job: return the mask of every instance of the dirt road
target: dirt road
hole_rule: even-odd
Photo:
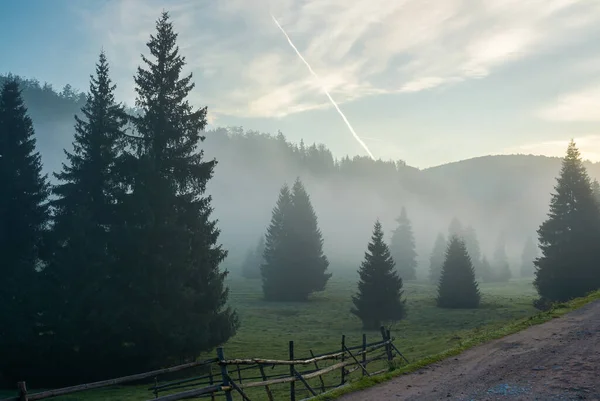
[[[600,400],[600,301],[596,301],[562,317],[495,341],[470,349],[459,355],[416,372],[366,390],[344,396],[340,400],[347,401],[371,400],[376,401],[395,400],[413,400],[417,401],[444,400],[478,401],[483,400]]]

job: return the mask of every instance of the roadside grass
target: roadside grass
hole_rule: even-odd
[[[474,331],[472,336],[466,338],[459,345],[434,355],[429,356],[381,375],[354,381],[343,387],[334,390],[315,398],[314,401],[319,401],[334,400],[346,394],[366,389],[399,376],[411,373],[429,365],[457,355],[471,348],[509,335],[526,329],[532,326],[544,323],[555,318],[560,317],[585,305],[600,299],[600,291],[596,291],[584,297],[578,298],[568,302],[554,305],[549,311],[541,312],[535,314],[527,318],[522,318],[498,328],[492,329],[486,329],[479,332]]]
[[[411,364],[377,377],[356,381],[319,399],[329,400],[347,392],[359,390],[460,352],[475,345],[514,332],[564,313],[586,302],[581,300],[574,301],[544,314],[538,314],[531,304],[536,294],[529,280],[518,279],[507,283],[481,284],[482,304],[480,308],[472,310],[450,310],[436,308],[434,300],[437,288],[427,283],[405,282],[405,296],[407,300],[408,318],[390,327],[395,344],[408,359]],[[337,274],[332,277],[326,291],[315,295],[307,303],[270,303],[262,300],[260,280],[245,280],[236,276],[228,280],[231,291],[230,303],[239,313],[242,325],[237,335],[224,345],[225,358],[258,357],[276,359],[286,359],[288,355],[288,342],[294,339],[296,359],[308,358],[311,350],[316,354],[339,350],[342,333],[346,336],[347,346],[360,345],[363,332],[360,321],[350,313],[351,297],[356,290],[356,276]],[[147,385],[122,386],[99,390],[93,390],[56,398],[61,401],[85,401],[126,400],[139,401],[153,399]],[[276,399],[281,399],[289,390],[289,383],[272,387]],[[251,399],[265,399],[265,390],[261,388],[248,392]],[[339,371],[326,376],[326,385],[340,383]],[[379,332],[366,332],[368,343],[382,339]],[[360,372],[356,372],[349,379],[354,380],[360,378]],[[213,350],[200,357],[215,357]],[[310,384],[319,387],[319,379],[314,379]],[[13,395],[13,392],[0,393],[0,397]],[[300,390],[304,387],[297,382],[296,389]],[[232,377],[237,378],[236,372],[232,372]],[[303,394],[298,394],[297,399],[303,398]],[[379,368],[386,367],[383,361]],[[378,370],[377,365],[369,370]]]

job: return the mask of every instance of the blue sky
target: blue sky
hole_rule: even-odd
[[[412,166],[425,167],[487,154],[527,153],[563,156],[569,138],[575,138],[585,158],[600,161],[600,0],[168,0],[26,0],[0,2],[0,38],[0,61],[0,73],[9,72],[51,83],[58,89],[68,83],[85,91],[100,49],[106,50],[121,101],[134,103],[133,76],[160,11],[169,9],[180,37],[179,45],[197,84],[192,101],[199,106],[207,105],[212,126],[242,125],[246,128],[275,133],[279,129],[292,141],[324,142],[336,156],[366,154],[322,91],[322,83],[329,91],[376,158],[405,160]],[[277,18],[301,52],[320,77],[320,82],[314,79],[271,19],[271,13]]]

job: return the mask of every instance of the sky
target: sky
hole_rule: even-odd
[[[337,157],[366,154],[322,90],[327,89],[355,130],[376,158],[401,160],[420,168],[491,154],[527,153],[563,156],[569,140],[574,137],[585,159],[600,160],[600,0],[132,0],[0,0],[0,37],[12,39],[0,41],[0,74],[9,72],[52,84],[57,90],[68,84],[85,92],[100,50],[106,51],[119,100],[133,106],[135,99],[133,77],[162,10],[169,11],[179,36],[180,53],[186,57],[186,72],[192,72],[196,85],[191,100],[197,106],[208,106],[210,127],[235,126],[276,134],[279,129],[292,142],[325,143]],[[320,79],[313,77],[272,19],[273,14]]]

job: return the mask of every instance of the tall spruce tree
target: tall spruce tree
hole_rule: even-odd
[[[475,277],[473,268],[470,257],[467,251],[464,241],[455,235],[451,238],[449,242],[438,288],[437,305],[443,308],[478,308],[480,300],[480,294]]]
[[[400,216],[395,220],[398,224],[397,228],[392,233],[390,244],[390,249],[400,276],[405,281],[416,279],[416,275],[417,261],[416,262],[417,253],[415,249],[415,241],[410,220],[408,219],[405,207],[402,207]]]
[[[52,236],[55,250],[44,273],[50,309],[44,316],[53,333],[55,351],[61,355],[61,367],[74,383],[95,378],[94,370],[105,367],[120,349],[119,344],[108,344],[115,338],[112,334],[111,301],[118,297],[118,288],[114,285],[113,272],[116,241],[115,228],[118,222],[116,215],[116,205],[123,188],[117,178],[116,169],[119,150],[123,143],[126,120],[123,107],[115,101],[114,93],[115,87],[109,78],[109,66],[105,55],[102,51],[97,64],[95,76],[91,76],[89,91],[86,103],[82,109],[82,118],[75,116],[75,133],[72,152],[65,151],[67,162],[56,176],[59,182],[53,189],[55,198],[52,202],[54,217]]]
[[[512,272],[511,272],[507,254],[506,253],[506,242],[505,238],[503,234],[501,234],[498,239],[495,251],[494,252],[492,261],[491,265],[492,269],[491,280],[489,281],[500,282],[505,282],[509,281],[512,276]]]
[[[265,247],[265,238],[263,234],[259,239],[255,247],[248,250],[246,256],[242,265],[242,273],[243,277],[250,279],[257,279],[261,278],[261,266],[263,262],[263,255]]]
[[[521,277],[533,277],[535,268],[534,261],[539,255],[538,248],[530,236],[526,241],[522,252],[521,259],[521,266],[520,273]]]
[[[282,189],[276,206],[273,211],[271,223],[267,231],[264,258],[264,264],[262,270],[264,295],[266,300],[275,301],[305,301],[311,293],[324,290],[327,282],[331,275],[327,270],[329,263],[323,252],[323,240],[321,232],[318,227],[317,217],[312,205],[308,194],[299,178],[297,178],[290,192],[285,184]]]
[[[182,76],[185,59],[179,53],[176,34],[167,12],[163,12],[156,24],[156,31],[147,44],[152,60],[142,55],[145,67],[138,67],[135,79],[137,96],[136,105],[141,114],[133,119],[135,135],[130,144],[132,151],[127,156],[128,181],[132,187],[122,206],[123,228],[121,234],[125,250],[118,255],[120,282],[127,283],[120,300],[117,326],[125,328],[123,342],[129,344],[123,352],[123,358],[132,363],[136,370],[153,368],[177,361],[192,360],[200,353],[224,342],[235,334],[238,322],[236,313],[226,306],[228,291],[224,282],[228,272],[218,267],[228,253],[218,243],[219,231],[211,215],[211,197],[205,194],[206,185],[213,175],[217,160],[204,161],[204,153],[199,147],[206,124],[207,108],[194,109],[187,99],[194,86],[191,75]]]
[[[406,315],[406,306],[403,297],[403,281],[395,269],[395,264],[388,247],[384,241],[382,227],[378,219],[374,226],[372,238],[365,253],[365,258],[359,269],[358,293],[352,299],[354,306],[350,311],[362,320],[364,330],[377,330],[383,322],[402,320]]]
[[[39,305],[35,302],[38,296],[37,286],[44,238],[49,217],[48,204],[49,187],[46,176],[42,175],[42,165],[40,156],[36,149],[36,141],[32,122],[22,98],[17,80],[9,79],[3,85],[0,92],[0,253],[2,260],[0,264],[0,275],[2,282],[0,294],[0,376],[13,379],[15,374],[28,365],[38,363],[32,358],[32,352],[38,341],[38,319]]]
[[[468,252],[471,258],[475,273],[476,278],[482,278],[484,274],[482,270],[482,256],[479,242],[477,236],[476,230],[470,225],[465,228],[463,232],[465,244]]]
[[[444,263],[447,244],[445,236],[441,233],[439,233],[435,241],[433,249],[430,256],[429,279],[430,282],[437,285],[439,282],[441,275],[442,268]]]
[[[595,200],[590,179],[581,159],[580,153],[573,140],[568,147],[551,201],[547,220],[538,228],[539,242],[542,255],[535,261],[536,269],[534,283],[542,301],[563,301],[583,295],[590,291],[600,288],[600,264],[600,210]]]

